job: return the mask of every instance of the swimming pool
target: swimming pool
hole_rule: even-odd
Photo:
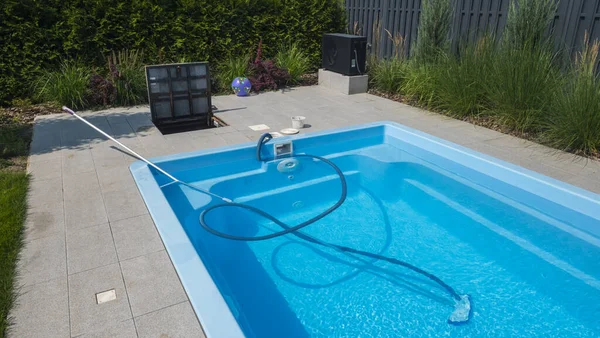
[[[209,337],[408,336],[600,336],[600,220],[600,196],[392,122],[380,122],[348,128],[276,139],[269,143],[293,142],[294,152],[324,156],[337,165],[347,178],[348,196],[341,208],[301,231],[321,240],[401,259],[437,275],[459,292],[472,296],[472,318],[466,325],[456,326],[446,323],[454,302],[437,284],[402,267],[375,260],[354,259],[335,250],[307,242],[291,235],[255,242],[233,241],[212,235],[199,226],[199,214],[217,200],[190,188],[175,184],[140,161],[130,168],[205,332]],[[260,208],[290,224],[297,224],[318,214],[336,202],[341,191],[339,179],[332,169],[320,161],[299,158],[299,165],[291,170],[278,171],[279,160],[260,162],[255,159],[256,143],[157,158],[154,162],[179,179],[233,200]],[[257,236],[281,229],[243,209],[228,208],[211,211],[205,219],[214,229],[242,236]],[[263,148],[264,158],[273,159],[272,146]]]

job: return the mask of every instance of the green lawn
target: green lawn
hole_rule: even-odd
[[[29,146],[31,128],[29,124],[15,123],[0,123],[0,337],[5,337],[9,324],[8,314],[15,298],[16,290],[14,286],[15,272],[18,254],[23,242],[23,227],[27,210],[26,197],[29,179],[26,173],[26,158]]]
[[[0,170],[0,337],[4,337],[8,326],[8,319],[9,311],[13,303],[15,291],[13,283],[15,276],[16,263],[19,251],[22,245],[23,232],[23,228],[26,212],[26,196],[28,185],[28,177],[24,171],[6,171]]]

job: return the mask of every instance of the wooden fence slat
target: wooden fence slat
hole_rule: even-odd
[[[379,34],[379,52],[381,57],[391,57],[394,53],[394,46],[384,29],[388,30],[392,34],[401,34],[405,40],[405,52],[409,53],[416,40],[422,0],[345,0],[348,22],[348,31],[352,33],[356,22],[370,43],[375,45],[373,27],[378,21],[381,25],[381,30]],[[473,42],[486,32],[499,36],[505,27],[509,6],[511,0],[454,0],[452,4],[453,8],[453,19],[450,30],[451,45],[454,51],[461,40]],[[580,49],[584,33],[588,31],[591,39],[600,39],[600,0],[558,0],[558,10],[549,30],[553,30],[555,44],[557,48],[565,48],[572,53]]]

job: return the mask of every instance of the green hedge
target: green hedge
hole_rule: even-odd
[[[310,57],[315,66],[319,63],[321,37],[323,33],[343,31],[345,24],[345,19],[340,0],[102,0],[5,0],[0,12],[0,104],[5,104],[14,98],[29,96],[31,81],[41,69],[56,66],[61,58],[76,58],[91,65],[105,66],[105,58],[110,52],[125,49],[143,49],[147,63],[175,62],[180,60],[217,62],[231,54],[251,53],[262,37],[265,56],[274,56],[277,47],[286,42],[297,42]]]

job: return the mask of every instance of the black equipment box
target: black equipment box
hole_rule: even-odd
[[[322,68],[348,76],[360,75],[365,74],[367,38],[362,36],[334,33],[336,34],[324,34],[322,42]]]

